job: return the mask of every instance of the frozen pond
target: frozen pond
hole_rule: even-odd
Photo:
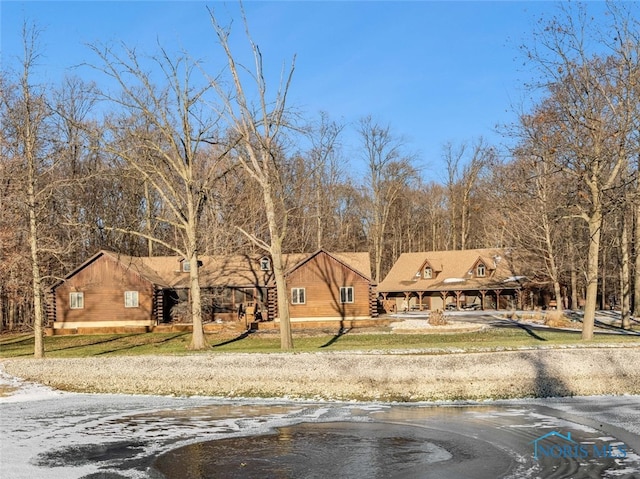
[[[15,394],[0,399],[0,468],[2,478],[122,479],[127,478],[322,478],[326,477],[361,478],[571,478],[640,478],[640,396],[611,396],[470,403],[423,403],[409,404],[308,402],[276,400],[231,400],[211,398],[179,398],[148,396],[95,395],[54,392],[42,386],[22,384],[4,375],[0,380],[18,388]]]

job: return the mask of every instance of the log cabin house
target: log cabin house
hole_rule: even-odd
[[[509,251],[504,249],[472,249],[466,250],[402,253],[385,278],[378,284],[378,291],[384,311],[389,313],[407,310],[481,309],[508,309],[521,307],[524,276],[519,276],[512,268]]]
[[[48,296],[47,315],[49,326],[52,330],[72,330],[86,332],[140,330],[150,330],[161,324],[188,323],[189,271],[194,266],[176,256],[150,257],[134,257],[107,251],[100,251],[79,266],[52,287]],[[377,304],[375,286],[371,279],[369,253],[331,253],[320,250],[312,254],[290,254],[284,256],[288,293],[292,323],[332,322],[377,317]],[[198,264],[203,303],[203,322],[242,322],[246,324],[259,320],[277,322],[277,297],[270,258],[266,256],[235,255],[231,256],[202,256]]]

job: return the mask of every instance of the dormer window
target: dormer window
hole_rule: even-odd
[[[185,259],[182,263],[182,271],[185,272],[190,272],[190,262],[186,260]]]
[[[430,266],[426,266],[424,269],[423,274],[423,278],[426,279],[431,279],[433,276],[433,271],[431,267]]]
[[[260,269],[263,271],[269,271],[271,270],[271,266],[270,259],[267,257],[263,257],[260,261]]]
[[[480,263],[477,265],[476,272],[477,277],[485,277],[486,273],[486,268],[484,264],[482,263]]]

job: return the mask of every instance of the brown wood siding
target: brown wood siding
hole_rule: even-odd
[[[92,321],[117,321],[148,320],[152,319],[154,291],[153,285],[139,276],[135,271],[126,268],[107,257],[102,256],[59,286],[55,290],[56,321],[61,322]],[[139,306],[135,308],[126,308],[124,300],[125,291],[138,291]],[[84,307],[80,309],[70,309],[70,292],[82,292],[84,296]]]
[[[46,309],[47,313],[47,318],[48,326],[52,325],[56,320],[56,297],[53,291],[49,290],[46,295],[47,301],[47,305]]]
[[[290,313],[292,318],[325,317],[341,317],[345,318],[370,316],[370,282],[349,268],[324,253],[320,253],[289,274],[287,278],[288,297],[291,303],[291,288],[305,288],[305,304],[290,304]],[[340,302],[340,287],[354,287],[354,303],[344,303]]]

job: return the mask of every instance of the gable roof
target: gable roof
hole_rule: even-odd
[[[293,255],[286,255],[289,264],[295,260],[296,256],[300,256],[299,261],[295,263],[289,268],[284,270],[286,276],[320,254],[324,254],[353,271],[371,283],[371,276],[370,255],[366,252],[351,252],[331,253],[323,249],[320,249],[311,254]]]
[[[443,251],[408,253],[402,253],[382,282],[378,286],[378,292],[434,291],[444,291],[511,288],[518,287],[519,285],[509,260],[509,251],[499,248]],[[421,269],[427,262],[437,274],[428,279],[423,277]],[[475,268],[481,261],[487,269],[486,277],[476,277]]]
[[[226,286],[237,287],[268,286],[272,281],[274,272],[261,270],[260,261],[265,255],[217,255],[199,257],[200,267],[200,284],[201,288]],[[182,264],[183,258],[178,256],[164,256],[140,257],[125,255],[105,250],[101,250],[69,273],[50,289],[54,289],[64,282],[102,257],[118,263],[124,268],[132,271],[156,286],[162,288],[181,289],[189,287],[189,274],[182,271]],[[330,255],[360,274],[365,275],[366,271],[370,271],[368,253],[336,253]],[[286,271],[291,270],[316,254],[301,253],[282,255]],[[370,279],[370,273],[365,276]]]

